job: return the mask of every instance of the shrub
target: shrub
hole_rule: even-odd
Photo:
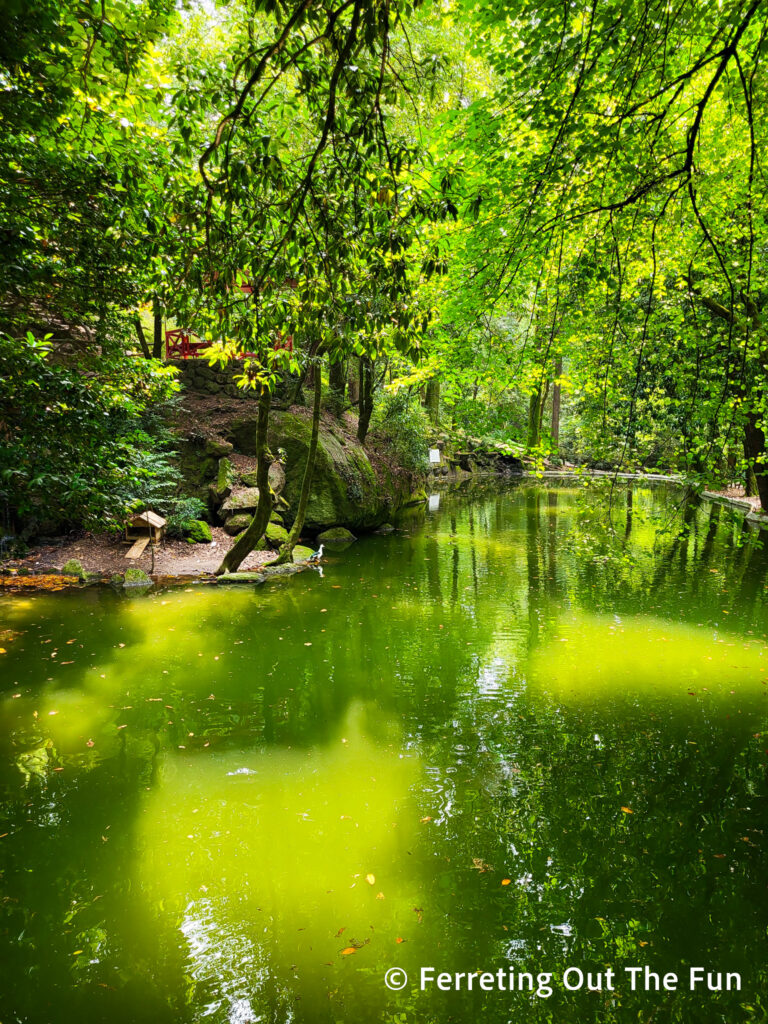
[[[186,497],[182,496],[173,500],[172,507],[168,516],[166,530],[169,536],[180,538],[184,537],[188,532],[189,524],[203,519],[207,512],[205,504],[199,499],[195,497]]]

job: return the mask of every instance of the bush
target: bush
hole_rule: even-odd
[[[384,391],[379,402],[374,410],[372,427],[375,434],[387,442],[400,465],[407,470],[418,472],[424,471],[428,465],[428,438],[431,428],[425,412],[416,396],[409,393],[407,389],[401,389],[396,392]]]
[[[148,431],[144,418],[152,407],[166,402],[177,388],[171,370],[154,361],[93,355],[81,358],[75,366],[55,361],[50,346],[29,334],[23,340],[0,334],[0,414],[5,439],[0,447],[0,500],[9,508],[12,521],[29,536],[71,525],[101,528],[119,525],[130,510],[153,503],[159,485],[167,495],[176,485],[168,453]]]
[[[169,536],[181,538],[188,534],[189,525],[193,522],[202,520],[207,512],[205,504],[199,499],[195,497],[178,497],[172,501],[172,508],[167,518],[166,532]]]

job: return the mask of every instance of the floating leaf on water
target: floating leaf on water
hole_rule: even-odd
[[[365,876],[367,881],[370,885],[374,885],[376,880],[374,874],[370,873]]]
[[[427,823],[431,821],[433,821],[432,820],[431,816],[425,816],[420,819],[420,823]]]
[[[351,955],[357,952],[357,949],[353,946],[350,946],[341,951],[341,956],[346,956]]]

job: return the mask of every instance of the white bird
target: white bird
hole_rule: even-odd
[[[318,550],[308,557],[307,561],[310,563],[315,564],[319,562],[322,557],[323,553],[323,544],[321,544]]]

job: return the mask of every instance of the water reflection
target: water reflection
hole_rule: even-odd
[[[2,601],[7,624],[0,726],[3,981],[5,1017],[20,1021],[475,1021],[758,1021],[766,970],[747,951],[763,948],[766,914],[766,558],[758,539],[720,508],[701,503],[674,518],[679,496],[663,491],[526,486],[442,499],[423,521],[412,513],[398,535],[363,539],[313,573],[254,591],[200,587],[130,598],[96,590]],[[670,971],[688,963],[744,973],[744,992],[712,994],[566,993],[560,985],[546,1001],[528,993],[387,992],[381,981],[386,967],[436,965],[442,970],[562,970],[572,962],[592,970],[646,963]]]

